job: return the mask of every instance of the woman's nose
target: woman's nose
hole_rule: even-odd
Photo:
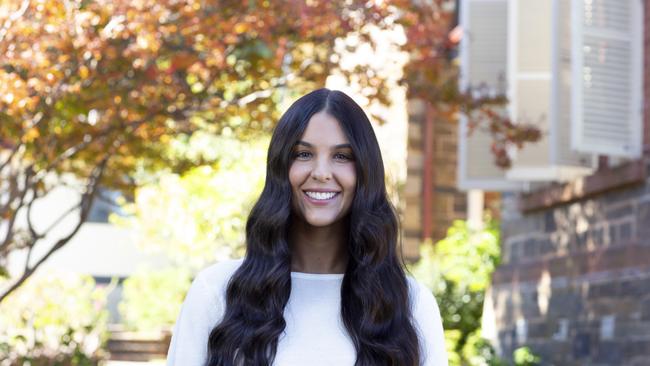
[[[331,169],[328,162],[321,159],[318,160],[320,161],[316,161],[315,165],[312,170],[311,174],[312,178],[324,182],[329,180],[332,178],[332,174]]]

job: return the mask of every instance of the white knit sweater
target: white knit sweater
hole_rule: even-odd
[[[284,312],[286,327],[279,339],[274,366],[333,366],[355,365],[356,352],[342,322],[340,314],[340,288],[344,274],[315,274],[292,272],[291,277],[292,288],[289,300]],[[207,353],[207,339],[212,328],[221,320],[225,307],[225,291],[230,278],[243,260],[229,260],[217,263],[201,271],[193,282],[184,302],[174,328],[167,359],[167,366],[204,366]],[[438,305],[430,291],[411,277],[408,277],[409,287],[414,320],[420,336],[424,366],[448,366],[442,326]]]

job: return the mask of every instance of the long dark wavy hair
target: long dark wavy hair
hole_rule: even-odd
[[[341,289],[341,313],[344,324],[357,352],[356,366],[398,365],[411,366],[420,364],[420,350],[417,333],[412,321],[407,280],[397,246],[399,232],[397,216],[387,196],[381,152],[370,122],[361,108],[343,92],[320,88],[300,98],[284,113],[275,129],[268,149],[266,179],[262,193],[249,215],[246,226],[246,257],[228,284],[224,317],[210,333],[206,366],[270,366],[275,358],[279,337],[285,327],[283,312],[289,298],[291,289],[291,256],[288,235],[292,220],[291,206],[292,192],[288,176],[292,149],[305,130],[313,114],[324,111],[337,119],[351,144],[356,163],[357,180],[355,193],[348,217],[349,222],[348,249],[349,258]]]

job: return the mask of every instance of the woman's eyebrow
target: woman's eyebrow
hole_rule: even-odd
[[[345,144],[341,144],[335,145],[333,147],[334,149],[347,148],[352,148],[350,144],[348,143],[343,143]],[[314,145],[310,143],[301,140],[297,142],[296,145],[303,145],[307,147],[312,148]]]
[[[313,145],[307,142],[301,140],[297,142],[296,145],[303,145],[307,147],[313,147]]]

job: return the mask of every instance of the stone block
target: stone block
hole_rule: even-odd
[[[593,347],[593,336],[589,333],[583,332],[579,332],[572,340],[572,355],[575,360],[579,360],[588,358],[590,354]]]
[[[587,244],[587,235],[586,231],[581,233],[573,233],[570,238],[570,241],[569,246],[571,249],[571,251],[575,251],[584,250]]]
[[[456,123],[443,120],[436,120],[434,127],[434,133],[436,136],[451,137],[456,137],[458,132],[458,126]]]
[[[605,231],[603,227],[599,227],[591,229],[588,232],[588,244],[598,247],[603,246],[605,243]]]
[[[627,221],[620,224],[618,234],[619,232],[619,238],[618,238],[621,243],[621,244],[625,244],[633,239],[633,232],[634,228],[632,223],[628,221]]]
[[[450,186],[456,187],[456,174],[457,172],[455,164],[446,164],[444,165],[438,165],[434,167],[435,171],[435,182],[437,185]]]
[[[502,233],[504,240],[514,236],[528,236],[537,232],[535,220],[531,219],[528,217],[521,217],[521,218],[510,220],[504,220],[502,226]]]
[[[645,294],[642,301],[640,302],[641,320],[646,321],[650,321],[650,294]]]
[[[426,103],[424,100],[420,99],[409,99],[407,102],[407,111],[409,118],[409,119],[413,119],[415,117],[422,116],[422,118],[425,114],[426,110]]]
[[[539,253],[538,243],[536,239],[532,238],[530,239],[529,239],[524,242],[523,253],[523,257],[526,259],[532,259],[538,255]]]
[[[540,256],[543,256],[549,254],[554,253],[555,249],[553,243],[550,239],[551,238],[545,237],[547,238],[540,239],[538,245],[539,252]]]
[[[557,230],[557,225],[555,219],[554,213],[552,210],[547,212],[544,215],[544,231],[548,233],[553,232]]]
[[[642,184],[641,186],[631,187],[611,192],[602,196],[602,202],[608,205],[614,204],[618,204],[624,201],[637,201],[643,196],[644,192],[644,187]]]
[[[564,318],[575,319],[584,314],[585,308],[584,302],[579,293],[563,288],[554,288],[550,298],[547,312],[547,316],[551,318]]]
[[[637,232],[637,237],[641,243],[650,245],[650,201],[642,203],[638,205],[636,222]]]
[[[404,188],[404,192],[405,196],[410,197],[417,197],[421,198],[422,192],[422,181],[413,177],[409,177],[406,181]]]
[[[509,243],[508,247],[509,257],[509,261],[508,262],[512,264],[516,263],[520,262],[519,261],[523,256],[523,246],[524,246],[523,242],[519,241],[514,241],[516,242]]]
[[[420,230],[422,225],[422,220],[421,216],[420,207],[408,207],[408,205],[404,213],[404,219],[403,226],[405,230]]]
[[[630,339],[625,342],[623,346],[623,351],[626,357],[627,358],[648,357],[650,353],[650,339]]]
[[[619,291],[619,297],[630,297],[638,299],[644,296],[650,292],[650,281],[646,278],[635,278],[621,281]]]
[[[435,213],[445,215],[453,213],[453,195],[447,194],[436,194],[434,200],[433,205]]]
[[[601,297],[600,299],[591,301],[587,303],[587,308],[586,310],[590,315],[599,319],[601,316],[616,315],[622,317],[627,317],[630,313],[638,311],[638,300],[631,298]]]
[[[605,214],[605,218],[608,220],[618,220],[627,217],[632,217],[634,213],[634,208],[631,201],[627,201],[622,204],[612,205],[606,209]]]
[[[646,339],[650,340],[650,322],[647,322],[631,320],[626,321],[624,320],[617,320],[616,325],[615,331],[616,335],[616,339]]]
[[[404,238],[402,244],[403,242],[402,253],[406,260],[416,260],[419,256],[419,252],[420,238],[415,238],[410,237],[408,238]]]
[[[467,194],[468,193],[456,191],[452,193],[454,202],[454,211],[464,213],[466,214],[467,208]]]
[[[530,345],[533,353],[539,355],[541,359],[541,365],[554,365],[571,366],[575,365],[571,361],[570,357],[571,353],[571,345],[567,342],[538,342],[538,343]]]
[[[594,350],[594,355],[591,361],[595,364],[610,365],[622,365],[624,360],[624,351],[622,342],[616,341],[601,341]]]
[[[407,167],[410,169],[416,169],[420,170],[423,168],[424,164],[424,156],[422,152],[423,151],[413,150],[409,150],[407,156]]]
[[[648,356],[633,357],[631,358],[627,361],[627,365],[632,366],[646,366],[650,365],[650,355],[646,355]]]
[[[420,145],[422,142],[422,138],[423,134],[421,125],[416,123],[409,123],[408,126],[408,138],[410,143],[414,145]]]
[[[587,297],[588,300],[595,300],[605,298],[613,298],[618,296],[619,290],[618,281],[609,281],[602,283],[593,283],[589,285]]]
[[[421,180],[422,178],[422,166],[414,166],[412,167],[407,167],[407,179],[414,179]]]
[[[441,142],[441,143],[437,145],[438,147],[438,152],[446,156],[454,156],[456,155],[458,146],[456,141],[454,140],[446,139],[442,141]]]

